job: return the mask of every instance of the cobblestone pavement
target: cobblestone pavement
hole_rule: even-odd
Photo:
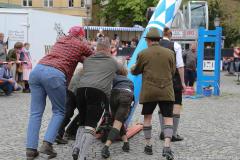
[[[216,97],[197,99],[184,99],[183,113],[181,117],[181,122],[179,128],[179,132],[185,139],[184,141],[175,143],[172,146],[177,160],[240,160],[240,113],[240,109],[239,105],[240,99],[240,86],[233,81],[237,78],[235,77],[227,77],[222,75],[222,94],[220,97]],[[0,96],[0,160],[25,160],[25,140],[30,98],[29,94],[17,93],[10,97]],[[153,120],[153,145],[154,153],[152,156],[148,156],[143,153],[143,133],[141,132],[135,136],[130,140],[131,148],[130,153],[123,153],[121,150],[121,142],[114,143],[111,148],[112,157],[109,159],[116,160],[162,160],[161,153],[163,143],[158,139],[159,127],[157,113],[155,113]],[[71,142],[67,145],[59,146],[55,146],[58,153],[58,157],[52,160],[67,160],[71,159],[71,155],[73,142]],[[100,149],[102,148],[102,144],[97,139],[89,154],[89,160],[93,159],[96,160],[100,159]],[[48,101],[42,123],[40,142],[43,138],[43,133],[45,132],[51,113],[51,108]],[[138,107],[134,117],[133,122],[142,122],[142,117],[140,114],[140,107]],[[43,160],[47,158],[41,155],[37,160]]]

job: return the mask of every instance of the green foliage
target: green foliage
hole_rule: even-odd
[[[230,47],[232,44],[237,43],[237,42],[240,38],[240,27],[239,29],[240,21],[240,13],[239,11],[240,3],[234,0],[227,0],[229,1],[221,0],[208,0],[209,4],[209,29],[214,29],[214,20],[216,16],[219,16],[221,20],[221,25],[223,28],[223,35],[226,37],[225,42],[225,47]]]
[[[115,26],[117,21],[123,26],[132,26],[137,23],[144,26],[147,24],[145,15],[148,7],[154,7],[158,4],[159,0],[108,0],[108,4],[100,7],[101,8],[99,12],[98,16],[105,19],[107,25]],[[225,43],[228,48],[232,43],[236,43],[239,39],[240,42],[240,14],[239,10],[240,6],[239,0],[207,0],[209,5],[209,29],[215,29],[214,23],[214,19],[219,16],[221,20],[221,25],[223,28],[223,33],[226,38]],[[182,0],[182,4],[186,4],[189,0]],[[100,5],[102,0],[96,0],[96,3]]]
[[[146,11],[148,7],[156,6],[156,5],[158,2],[158,0],[109,0],[107,5],[106,5],[101,9],[100,14],[99,16],[106,19],[107,24],[114,26],[118,20],[122,25],[127,26],[131,26],[135,23],[141,24],[142,25],[146,24],[146,16],[145,18]],[[96,2],[100,4],[100,1]]]
[[[215,28],[214,23],[214,19],[217,17],[222,17],[223,11],[222,13],[221,6],[221,0],[208,0],[209,10],[209,29],[213,29]]]

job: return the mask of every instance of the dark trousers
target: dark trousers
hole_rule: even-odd
[[[4,81],[0,83],[0,89],[1,89],[6,93],[4,94],[9,95],[13,92],[14,86],[13,88],[13,84],[12,84],[7,81]]]
[[[25,86],[24,90],[29,90],[30,88],[29,89],[29,85],[28,81],[24,81]]]
[[[133,93],[131,93],[131,92],[119,89],[113,89],[111,93],[110,102],[111,109],[114,120],[117,120],[123,123],[123,125],[120,131],[120,136],[122,136],[126,134],[126,130],[124,124],[125,120],[126,120],[128,115],[130,111],[131,104],[133,100]]]
[[[196,71],[189,69],[185,69],[185,84],[188,86],[193,87],[196,77]]]
[[[74,114],[74,111],[77,107],[76,101],[76,97],[75,97],[74,93],[68,90],[67,91],[66,107],[66,109],[65,116],[63,121],[59,129],[58,134],[60,137],[64,137],[63,136],[65,132],[65,128],[69,123]],[[68,129],[68,131],[74,130],[75,129]],[[73,128],[74,126],[73,124],[68,127],[72,126],[71,127]],[[77,130],[78,129],[77,125],[75,130]],[[73,133],[75,136],[76,131],[75,133]],[[69,133],[69,134],[73,135],[70,133]]]
[[[235,70],[236,72],[236,67],[234,61],[230,61],[229,60],[228,65],[227,71],[232,74],[234,74]]]
[[[79,111],[80,119],[80,124],[83,124],[83,126],[88,126],[94,128],[98,127],[97,126],[97,124],[101,117],[105,108],[109,106],[108,99],[108,98],[104,92],[95,88],[86,87],[82,88],[79,88],[77,91],[77,98],[76,96],[77,103],[77,107]]]
[[[235,60],[235,72],[240,72],[240,60],[236,59],[238,60]]]

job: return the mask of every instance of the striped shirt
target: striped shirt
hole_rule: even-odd
[[[41,64],[53,67],[60,70],[61,71],[65,74],[67,81],[68,85],[73,75],[75,69],[78,63],[79,62],[83,62],[84,59],[89,56],[93,54],[93,51],[90,46],[86,43],[74,37],[70,36],[67,36],[60,38],[54,45],[51,49],[50,53],[43,58],[39,61],[39,64]]]

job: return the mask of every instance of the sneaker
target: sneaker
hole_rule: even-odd
[[[67,144],[68,142],[68,141],[60,136],[57,136],[55,142],[58,144]]]
[[[105,146],[104,146],[101,152],[102,157],[106,159],[110,157],[109,147]]]
[[[52,144],[48,142],[44,141],[43,142],[43,143],[41,147],[40,148],[40,153],[42,153],[48,155],[48,159],[51,159],[56,157],[57,155],[57,153],[53,148]]]
[[[168,160],[174,160],[174,155],[170,147],[164,147],[163,150],[162,156],[164,157]]]
[[[80,152],[79,148],[74,148],[72,154],[73,160],[77,160],[79,156],[79,152]]]
[[[146,145],[144,149],[144,153],[148,155],[153,155],[152,146],[153,145],[150,146]]]
[[[181,141],[185,139],[179,135],[175,136],[172,136],[171,142],[172,140],[172,142]]]
[[[130,148],[129,142],[124,142],[122,149],[124,152],[129,152]]]
[[[38,158],[39,153],[36,149],[32,149],[28,148],[26,150],[26,156],[27,160],[34,160],[37,156]]]
[[[165,139],[164,134],[165,133],[161,132],[159,138],[160,140],[164,140]]]

